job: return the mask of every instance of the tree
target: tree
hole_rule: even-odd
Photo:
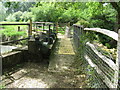
[[[32,8],[35,3],[36,2],[34,2],[2,2],[3,4],[7,9],[7,13],[8,15],[13,13],[15,12],[22,11],[20,12],[30,11],[29,7],[30,8],[31,6]]]
[[[6,17],[7,16],[6,13],[7,10],[2,3],[1,1],[0,3],[0,21],[4,21],[4,20]]]
[[[110,3],[116,11],[117,13],[116,17],[117,19],[117,24],[116,22],[117,26],[116,25],[117,28],[115,30],[117,33],[119,28],[120,30],[120,2],[110,2]]]

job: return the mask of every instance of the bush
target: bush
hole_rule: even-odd
[[[8,21],[15,21],[13,22],[17,21],[17,22],[21,21],[25,21],[25,22],[29,20],[29,19],[33,19],[34,15],[33,17],[32,12],[23,12],[20,11],[16,12],[12,14],[11,14],[5,19]]]
[[[16,19],[16,21],[20,21],[22,19],[20,17],[22,16],[23,12],[19,11],[17,13],[16,11],[13,15]]]
[[[34,17],[32,13],[33,12],[23,12],[22,16],[20,17],[21,21],[27,22],[28,20],[32,19],[34,22]]]
[[[9,27],[8,26],[5,27],[4,28],[3,30],[0,30],[0,34],[2,34],[2,36],[3,36],[9,40],[16,40],[19,39],[21,36],[23,37],[26,36],[26,34],[25,31],[21,31],[19,32],[17,31],[17,26],[9,26]],[[9,38],[9,39],[8,38]]]
[[[16,18],[11,14],[5,19],[8,21],[16,21]]]
[[[43,4],[42,6],[31,8],[32,12],[35,16],[35,21],[44,21],[55,22],[59,19],[56,18],[59,16],[60,13],[56,10],[58,9],[54,9],[56,8],[52,5],[50,4]]]
[[[91,24],[87,21],[82,19],[80,20],[75,24],[80,25],[84,25],[82,26],[87,27]]]

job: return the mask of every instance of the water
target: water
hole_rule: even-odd
[[[1,54],[11,52],[12,50],[18,48],[13,46],[8,46],[0,45],[0,48]]]

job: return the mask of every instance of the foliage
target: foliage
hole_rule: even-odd
[[[34,2],[2,2],[3,4],[7,9],[7,13],[8,15],[19,11],[23,12],[28,11],[29,11],[29,8],[34,6],[32,5],[36,3]]]
[[[16,40],[20,38],[22,36],[26,36],[26,35],[25,31],[19,31],[18,33],[17,28],[17,26],[8,26],[10,27],[7,26],[5,27],[3,28],[5,29],[0,30],[0,34],[2,34],[2,36],[9,37],[11,41],[12,40]]]
[[[57,19],[59,15],[61,12],[56,9],[55,9],[54,5],[53,5],[50,3],[45,3],[47,4],[42,4],[42,6],[38,6],[38,7],[31,8],[32,11],[35,16],[35,21],[44,21],[55,22],[59,19]]]
[[[65,12],[61,15],[61,19],[58,21],[65,22],[69,22],[74,23],[78,21],[77,19],[78,19],[77,11],[73,8],[69,7],[67,11],[66,9]]]
[[[16,21],[16,18],[11,14],[5,19],[8,21]]]
[[[12,14],[11,14],[5,19],[8,21],[15,21],[13,22],[18,21],[16,22],[22,21],[26,22],[31,19],[33,20],[32,16],[33,18],[33,16],[31,12],[23,12],[19,11],[17,12],[16,12]]]
[[[34,15],[33,17],[32,12],[25,12],[27,11],[23,12],[21,18],[20,16],[20,21],[22,21],[26,22],[31,19],[34,21]]]
[[[75,24],[79,25],[83,25],[85,27],[89,27],[90,23],[87,21],[82,19],[80,20]]]
[[[69,22],[74,23],[78,21],[79,14],[79,10],[76,10],[76,8],[78,8],[77,4],[75,3],[66,3],[60,2],[58,3],[40,3],[40,6],[39,6],[32,8],[31,9],[33,13],[35,16],[35,20],[38,21],[42,21],[57,22]]]
[[[2,89],[6,87],[4,85],[0,85],[0,89],[1,89],[5,90],[4,89]]]
[[[20,11],[16,12],[12,15],[16,18],[16,21],[20,21],[20,16],[22,16],[22,12]]]
[[[1,2],[0,3],[0,21],[4,21],[5,17],[6,17],[6,12],[7,10]]]
[[[94,14],[96,15],[91,16],[91,19],[90,19],[93,27],[98,27],[107,29],[112,30],[114,30],[114,27],[112,26],[115,26],[115,17],[116,19],[115,15],[116,13],[114,9],[113,10],[109,4],[105,5],[107,6],[103,6],[102,13]],[[114,13],[111,13],[112,12]]]
[[[5,19],[8,21],[20,21],[20,16],[22,16],[22,12],[21,11],[17,11],[19,12],[16,12],[12,14],[11,14]]]

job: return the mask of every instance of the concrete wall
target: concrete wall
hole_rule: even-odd
[[[21,51],[14,51],[7,54],[1,56],[2,58],[2,69],[4,73],[4,69],[9,68],[11,68],[16,65],[26,61],[28,60],[28,54],[27,56],[28,51],[23,51],[25,50]]]

